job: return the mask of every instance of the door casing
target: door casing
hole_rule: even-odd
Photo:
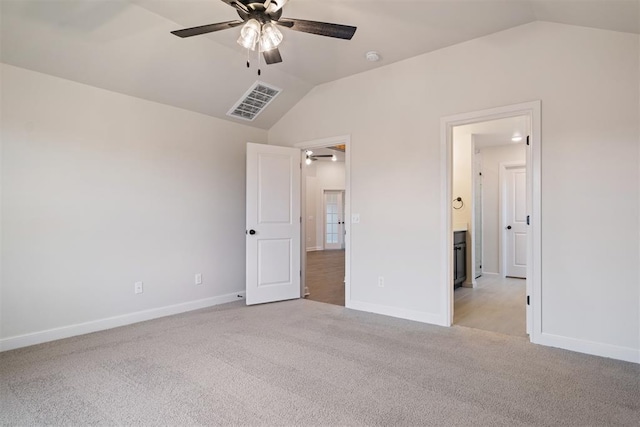
[[[345,215],[344,222],[345,232],[344,236],[345,256],[345,308],[351,308],[351,294],[350,279],[351,267],[350,263],[351,257],[351,192],[350,165],[351,155],[350,151],[351,141],[350,135],[343,135],[297,143],[293,146],[300,149],[301,163],[302,167],[304,167],[305,150],[317,148],[322,148],[345,144],[345,180],[344,207]],[[301,297],[305,297],[306,257],[306,227],[301,225],[301,278],[300,293]],[[306,205],[306,186],[304,181],[301,181],[301,214],[302,218],[307,218]],[[301,180],[305,179],[305,174],[301,172]]]
[[[453,167],[452,160],[453,128],[457,126],[517,116],[528,116],[530,125],[530,143],[527,147],[527,182],[527,210],[530,217],[529,239],[527,245],[527,293],[530,303],[527,307],[527,331],[531,342],[539,343],[542,338],[541,257],[541,136],[541,100],[527,102],[449,116],[441,118],[441,180],[443,188],[441,195],[441,250],[443,262],[441,272],[441,324],[447,326],[453,325],[453,309],[454,299],[452,282],[453,254],[453,235],[451,226],[452,210],[452,175]]]

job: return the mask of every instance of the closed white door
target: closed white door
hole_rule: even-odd
[[[247,305],[299,298],[300,295],[300,150],[291,148],[248,143],[247,150],[246,191],[246,300]]]
[[[509,277],[526,278],[527,256],[527,232],[526,173],[526,167],[513,167],[506,168],[505,185],[505,195],[504,199],[505,207],[505,275]]]
[[[344,249],[344,214],[343,191],[332,191],[324,190],[324,249],[328,250],[333,249]]]

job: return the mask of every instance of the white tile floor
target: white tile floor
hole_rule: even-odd
[[[454,325],[464,326],[516,336],[526,337],[526,315],[525,310],[526,284],[524,279],[504,278],[493,275],[489,276],[485,275],[477,279],[478,286],[474,288],[457,288],[454,293]]]

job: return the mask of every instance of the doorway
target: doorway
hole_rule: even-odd
[[[443,178],[446,184],[443,200],[445,215],[443,231],[446,266],[443,286],[447,287],[443,306],[448,324],[457,324],[522,336],[528,335],[534,343],[541,332],[540,311],[540,216],[540,102],[537,101],[443,118]],[[466,276],[461,286],[454,291],[454,277],[460,277],[455,260],[455,250],[463,242],[466,246]],[[508,262],[525,270],[523,274],[506,269]],[[466,164],[463,173],[457,173],[457,165]],[[525,231],[516,230],[521,218]],[[462,134],[462,142],[456,142],[456,134]],[[515,190],[524,190],[524,194],[514,194]],[[491,320],[489,314],[498,315]],[[498,314],[497,305],[503,312]],[[513,126],[520,122],[519,129]],[[512,156],[505,157],[508,151]]]
[[[348,137],[341,137],[295,145],[302,149],[302,207],[303,212],[302,237],[303,246],[301,255],[302,265],[302,295],[309,300],[343,306],[348,306],[348,268],[349,246],[349,181],[348,177],[349,157]]]

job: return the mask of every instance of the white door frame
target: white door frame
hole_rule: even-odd
[[[528,167],[527,163],[519,162],[501,162],[499,166],[499,227],[500,231],[499,246],[499,261],[500,259],[499,272],[501,277],[506,279],[507,251],[506,249],[507,245],[506,220],[507,214],[505,202],[506,192],[506,184],[507,170],[509,169],[523,167],[526,171]],[[527,230],[527,235],[529,231]]]
[[[530,143],[527,158],[527,208],[531,221],[527,246],[527,294],[530,298],[530,304],[527,308],[527,329],[531,342],[540,343],[542,333],[541,268],[541,115],[541,100],[528,102],[449,116],[441,118],[441,179],[443,190],[441,194],[441,243],[441,251],[443,259],[441,275],[442,296],[441,300],[442,324],[449,326],[453,324],[453,311],[454,299],[452,281],[453,258],[452,207],[452,161],[453,127],[461,125],[518,116],[528,116],[530,123]]]
[[[351,139],[350,135],[345,135],[341,136],[333,137],[302,142],[293,145],[301,150],[301,165],[304,165],[304,151],[308,149],[321,148],[345,144],[345,194],[344,192],[345,228],[344,242],[345,248],[345,308],[351,308],[350,275],[351,268],[350,264],[351,256],[351,203],[350,170],[350,160],[351,156],[350,151]],[[300,293],[301,297],[305,297],[306,253],[306,244],[301,244],[301,288]],[[301,218],[307,218],[306,205],[306,186],[303,181],[301,184]],[[306,243],[306,227],[301,224],[301,241]],[[306,176],[303,172],[300,179],[304,180]]]
[[[476,259],[478,255],[476,249],[476,236],[479,234],[476,225],[476,208],[478,203],[476,191],[476,182],[479,172],[482,172],[477,168],[476,157],[477,157],[475,135],[471,134],[471,167],[472,171],[471,194],[471,219],[469,227],[472,240],[470,255],[471,260],[470,265],[471,275],[467,274],[468,277],[466,282],[472,287],[477,287],[476,272]]]

